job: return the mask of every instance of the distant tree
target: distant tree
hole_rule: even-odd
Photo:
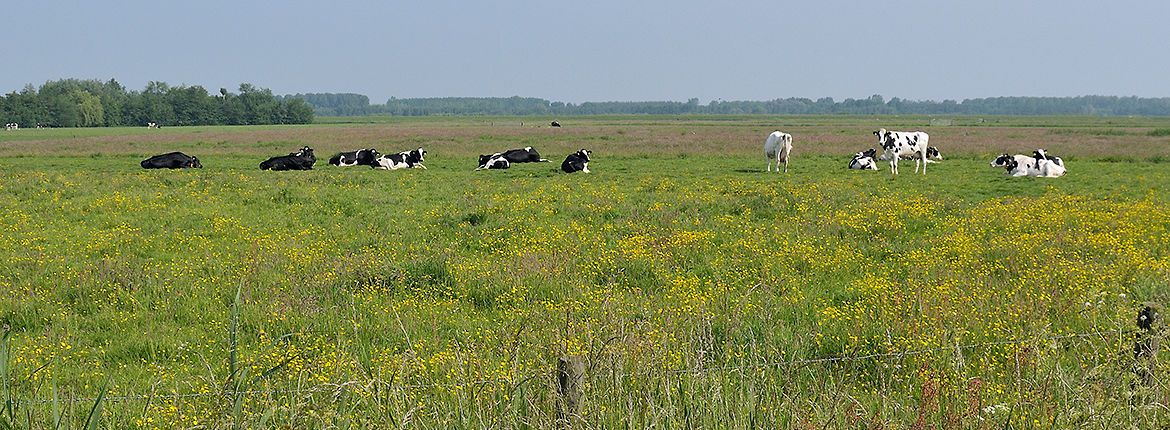
[[[88,127],[105,126],[105,121],[104,110],[100,98],[84,90],[76,90],[71,94],[73,101],[77,104],[79,116],[77,126]]]

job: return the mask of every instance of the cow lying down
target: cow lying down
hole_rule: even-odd
[[[260,170],[272,170],[276,171],[285,170],[312,170],[316,160],[313,150],[309,147],[305,146],[300,151],[284,156],[273,157],[259,164]]]
[[[157,169],[164,168],[168,169],[189,168],[203,168],[197,157],[189,156],[181,152],[171,152],[166,154],[157,155],[144,160],[140,163],[141,167],[147,169]]]
[[[422,163],[427,152],[421,147],[415,150],[405,151],[395,154],[384,154],[377,158],[373,167],[378,169],[391,170],[395,170],[405,168],[418,168],[427,169]]]
[[[539,162],[548,162],[549,160],[540,157],[539,153],[531,147],[526,147],[521,149],[513,149],[488,155],[480,155],[479,160],[479,164],[476,170],[489,169],[508,169],[512,163]]]
[[[588,164],[590,160],[590,153],[592,152],[585,149],[580,150],[567,156],[563,162],[561,167],[564,172],[569,173],[579,172],[589,173]]]
[[[868,150],[856,153],[851,160],[848,166],[849,169],[868,170],[878,170],[878,167],[874,157],[876,156],[876,148],[870,148]]]
[[[990,167],[1000,167],[1006,169],[1006,174],[1015,177],[1031,176],[1034,177],[1049,177],[1051,178],[1063,176],[1066,172],[1065,167],[1052,160],[1044,159],[1037,160],[1037,159],[1026,155],[1018,154],[1014,156],[1004,153],[992,161]]]
[[[346,152],[342,152],[335,155],[328,160],[329,164],[340,167],[349,167],[361,165],[375,167],[377,167],[375,160],[380,156],[377,150],[371,148],[367,149],[361,149],[354,151]]]

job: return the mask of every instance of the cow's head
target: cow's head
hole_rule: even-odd
[[[592,152],[586,149],[582,149],[576,152],[579,157],[583,158],[585,162],[589,162],[590,160],[590,153]]]
[[[884,148],[888,148],[892,144],[893,140],[893,133],[882,128],[877,131],[874,131],[873,133],[878,139],[878,145]]]
[[[198,158],[196,157],[191,157],[191,159],[186,167],[191,168],[203,168]]]
[[[424,161],[426,153],[428,153],[421,147],[413,151],[411,151],[417,158],[416,162],[420,162]]]
[[[481,169],[486,167],[487,162],[495,155],[480,155],[479,157],[478,168],[476,169]]]
[[[857,153],[864,157],[876,158],[876,149],[874,148],[870,148],[870,149]]]
[[[990,167],[1006,167],[1009,162],[1014,162],[1014,157],[1006,153],[1003,153],[996,158],[990,163]]]
[[[926,154],[927,158],[935,159],[941,161],[942,157],[937,147],[931,146],[927,148]]]
[[[315,158],[314,154],[313,153],[313,149],[307,146],[304,146],[297,154],[297,156]]]

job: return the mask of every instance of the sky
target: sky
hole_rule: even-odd
[[[1099,95],[1170,97],[1170,2],[1117,0],[1107,2],[1034,0],[935,1],[709,1],[561,0],[277,1],[154,1],[5,0],[0,25],[0,93],[63,78],[114,80],[139,91],[150,81],[235,91],[243,81],[283,94],[318,92],[350,92],[368,95],[374,104],[392,97],[536,97],[565,102],[604,101],[766,100],[791,97],[865,98],[875,94],[919,101],[1006,96],[1060,96]]]

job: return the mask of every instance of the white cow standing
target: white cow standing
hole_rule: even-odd
[[[792,135],[778,131],[773,131],[767,138],[764,144],[764,154],[767,160],[767,171],[771,172],[772,160],[775,160],[778,174],[780,171],[780,163],[784,163],[784,172],[788,172],[788,163],[792,146]]]
[[[878,138],[878,142],[882,147],[885,153],[879,158],[889,160],[892,174],[898,175],[898,161],[900,157],[908,155],[915,159],[916,165],[915,173],[917,173],[920,165],[924,176],[925,175],[929,135],[924,132],[904,132],[888,131],[883,128],[873,132]]]

